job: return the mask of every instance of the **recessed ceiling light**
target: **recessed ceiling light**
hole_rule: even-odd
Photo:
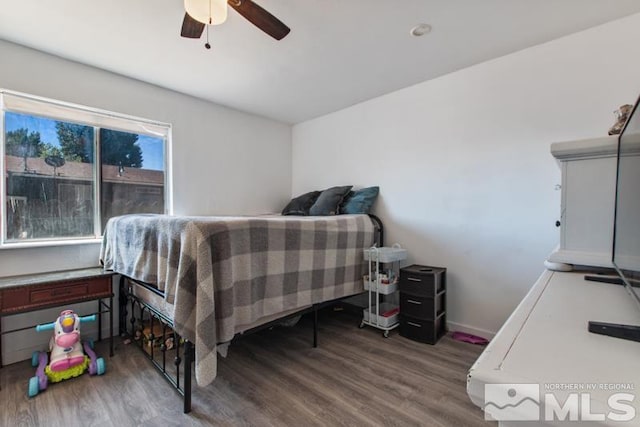
[[[422,36],[431,32],[432,28],[430,24],[422,23],[417,25],[411,29],[410,34],[417,37]]]

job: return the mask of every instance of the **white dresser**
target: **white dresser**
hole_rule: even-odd
[[[640,425],[640,343],[589,333],[586,326],[589,320],[640,325],[640,312],[622,286],[584,281],[584,273],[572,272],[568,273],[545,271],[518,307],[469,371],[467,389],[469,397],[479,407],[485,409],[485,385],[516,384],[515,391],[525,393],[536,385],[540,394],[524,401],[516,392],[511,401],[506,393],[512,388],[505,386],[505,400],[500,401],[500,394],[496,395],[495,387],[491,390],[498,406],[523,404],[523,409],[538,403],[538,421],[500,421],[499,425],[505,427],[517,426],[582,425],[578,422],[565,422],[545,420],[545,411],[551,411],[555,403],[566,404],[567,399],[574,399],[578,407],[562,416],[567,418],[572,414],[590,426],[616,425],[631,426]],[[622,423],[611,420],[610,397],[615,394],[626,392],[637,396],[631,404],[636,415],[631,421]],[[591,418],[602,418],[586,423],[585,418]],[[565,409],[572,407],[570,400]],[[521,384],[530,385],[523,388]]]

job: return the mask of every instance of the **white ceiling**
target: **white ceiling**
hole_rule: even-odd
[[[275,41],[230,9],[228,22],[210,29],[211,51],[204,48],[204,40],[189,40],[179,36],[184,11],[181,0],[0,0],[0,38],[238,109],[289,123],[298,123],[395,90],[640,11],[640,0],[255,0],[290,27],[292,32],[281,41]],[[434,29],[429,35],[419,38],[409,35],[410,28],[421,22],[430,23]]]

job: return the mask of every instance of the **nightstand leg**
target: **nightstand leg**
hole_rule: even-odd
[[[3,366],[2,351],[2,318],[0,315],[0,368],[4,367]]]
[[[99,299],[98,302],[98,341],[102,341],[102,315],[101,310],[102,312],[102,299]]]
[[[3,366],[2,361],[2,318],[0,315],[0,370]],[[2,388],[2,382],[0,377],[0,391]]]
[[[110,357],[114,357],[114,352],[113,331],[113,294],[110,298],[109,313],[109,330],[110,352]]]

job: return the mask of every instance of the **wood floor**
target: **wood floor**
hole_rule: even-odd
[[[401,338],[395,330],[388,339],[384,339],[380,331],[370,328],[358,329],[358,319],[346,313],[325,312],[320,315],[320,348],[311,348],[312,324],[305,317],[294,327],[278,327],[241,338],[231,345],[227,359],[219,358],[218,377],[210,387],[194,387],[192,414],[185,415],[178,395],[154,369],[138,348],[118,342],[115,357],[106,359],[108,372],[102,377],[82,377],[51,386],[33,399],[27,398],[27,384],[34,371],[27,360],[0,370],[0,425],[5,426],[227,426],[285,426],[338,425],[359,426],[377,425],[400,426],[487,426],[493,424],[484,421],[482,412],[469,401],[465,391],[466,373],[483,348],[444,337],[435,347]],[[108,348],[100,343],[97,350],[106,356]]]

